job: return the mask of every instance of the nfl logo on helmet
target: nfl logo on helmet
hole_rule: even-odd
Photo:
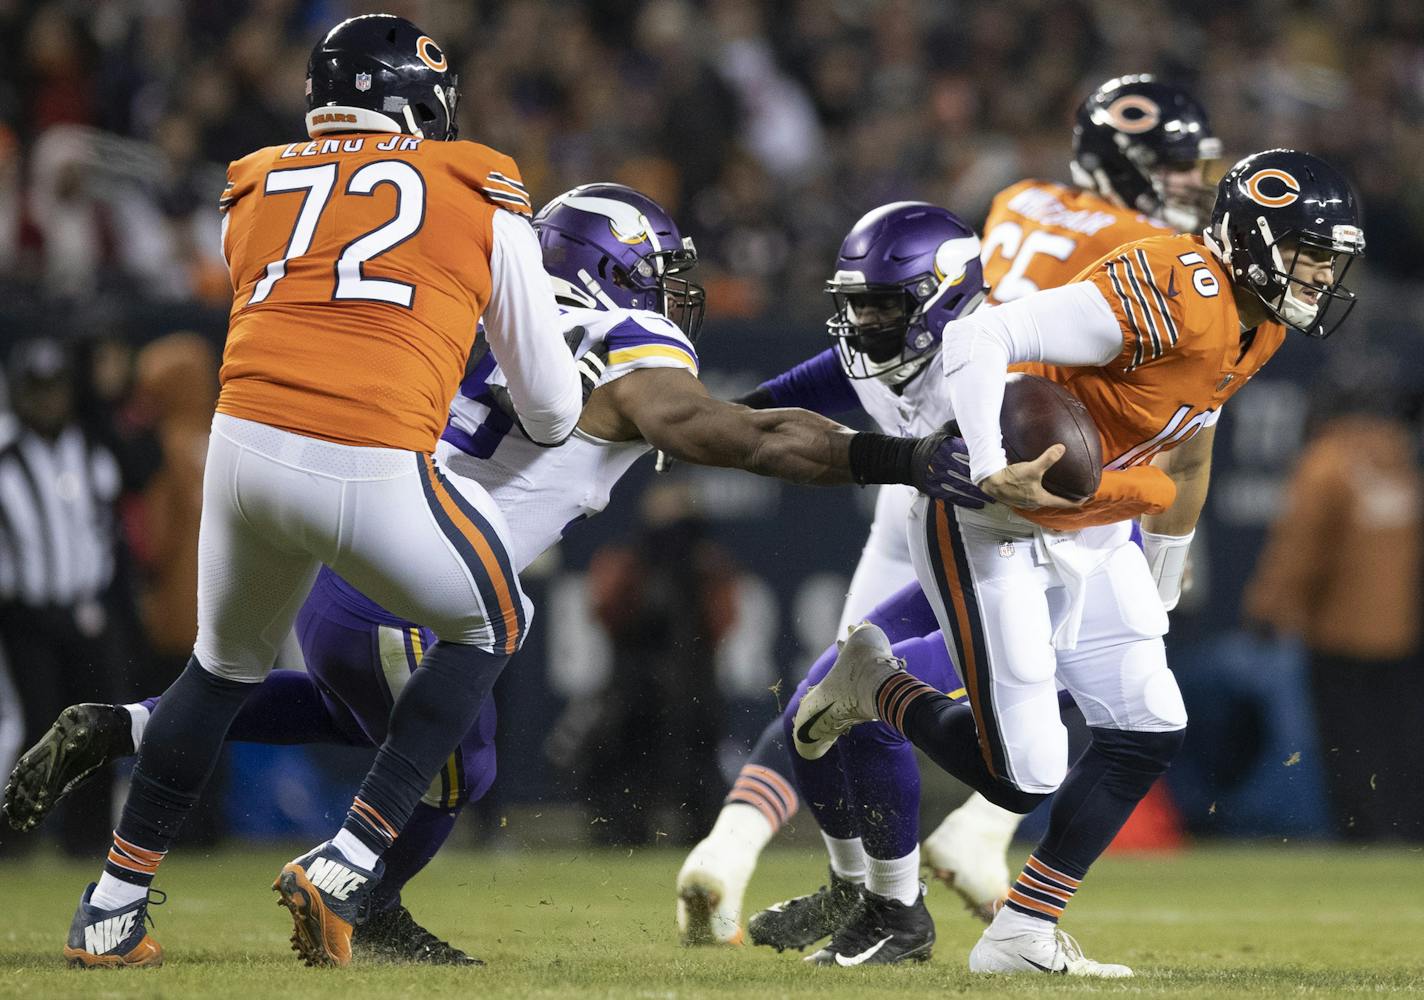
[[[372,84],[372,77],[370,73],[366,72],[356,73],[354,85],[356,90],[361,91],[369,91]]]

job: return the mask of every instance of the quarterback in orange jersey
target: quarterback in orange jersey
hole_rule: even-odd
[[[1005,188],[993,200],[983,228],[985,277],[991,303],[1007,302],[1038,290],[1063,285],[1117,246],[1150,236],[1199,231],[1211,206],[1212,191],[1202,180],[1207,164],[1221,156],[1221,141],[1213,136],[1205,110],[1186,90],[1144,74],[1108,80],[1084,101],[1076,113],[1072,170],[1075,186],[1029,179]]]
[[[524,431],[537,445],[556,446],[574,430],[582,405],[578,374],[562,334],[518,170],[510,159],[477,144],[456,142],[457,81],[441,48],[415,25],[392,15],[368,15],[341,22],[316,45],[309,62],[307,140],[257,151],[232,165],[223,201],[223,244],[236,292],[207,459],[199,544],[198,633],[193,657],[150,719],[102,879],[84,891],[63,952],[73,966],[159,965],[163,951],[144,929],[151,880],[206,781],[234,716],[268,673],[323,563],[397,615],[427,624],[438,638],[392,708],[387,737],[335,837],[283,867],[273,885],[294,920],[293,946],[309,964],[347,964],[352,930],[383,872],[381,858],[466,732],[527,626],[529,609],[510,561],[508,526],[488,494],[471,480],[448,476],[431,457],[481,322]]]
[[[1186,89],[1144,74],[1110,79],[1088,96],[1076,111],[1073,135],[1072,185],[1029,179],[1006,188],[994,198],[984,226],[983,264],[989,303],[996,304],[1065,284],[1118,247],[1137,240],[1179,232],[1199,232],[1205,224],[1214,191],[1202,182],[1206,168],[1221,154],[1221,142],[1213,135],[1206,111]],[[974,793],[924,840],[924,856],[932,871],[959,893],[976,913],[990,913],[1009,888],[1009,869],[1002,859],[1020,819]],[[1166,487],[1161,479],[1145,478],[1160,496]],[[1104,494],[1124,485],[1115,475]]]
[[[943,328],[945,389],[968,450],[973,482],[998,502],[976,510],[923,499],[912,507],[910,538],[916,573],[953,652],[969,697],[963,706],[908,674],[875,625],[859,625],[827,676],[803,698],[793,726],[798,753],[809,759],[821,754],[850,725],[881,718],[946,769],[1003,807],[1024,813],[1056,791],[1047,831],[968,959],[974,972],[1052,972],[1105,977],[1131,976],[1128,967],[1093,962],[1056,926],[1095,861],[1181,747],[1187,716],[1161,640],[1178,595],[1185,550],[1206,498],[1214,426],[1222,406],[1280,347],[1288,326],[1318,339],[1334,331],[1354,302],[1342,282],[1351,260],[1365,249],[1356,203],[1346,180],[1318,157],[1290,150],[1270,150],[1241,159],[1220,181],[1209,225],[1200,236],[1157,236],[1119,247],[1069,284],[958,318]],[[1099,426],[1107,467],[1099,494],[1080,506],[1045,491],[1042,474],[1063,452],[1057,444],[1032,461],[1008,464],[998,426],[1006,370],[1019,363],[1064,385],[1083,401]],[[1060,684],[1070,692],[1088,724],[1092,743],[1070,770],[1057,693]],[[1147,552],[1130,542],[1130,517],[1142,515]]]

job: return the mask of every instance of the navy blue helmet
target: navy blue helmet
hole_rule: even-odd
[[[939,347],[945,324],[977,307],[985,295],[980,242],[973,228],[945,209],[924,202],[897,202],[870,211],[856,223],[841,245],[834,276],[825,287],[833,296],[836,313],[827,321],[828,331],[840,351],[843,366],[850,378],[874,378],[899,382],[920,369]]]
[[[433,140],[454,140],[457,136],[458,77],[450,68],[445,51],[412,22],[390,14],[368,14],[347,19],[333,27],[314,48],[309,59],[307,87],[307,127],[310,136],[339,131],[399,132]]]
[[[1204,223],[1214,195],[1209,185],[1168,183],[1165,172],[1221,157],[1223,143],[1213,135],[1205,109],[1184,88],[1143,75],[1131,75],[1108,80],[1079,106],[1074,127],[1072,172],[1076,184],[1121,202],[1124,206],[1162,220],[1183,232],[1196,232]]]
[[[1344,176],[1315,155],[1288,149],[1273,149],[1246,156],[1222,177],[1206,235],[1210,246],[1228,268],[1234,283],[1256,294],[1275,318],[1314,338],[1326,338],[1345,320],[1357,297],[1342,283],[1352,260],[1364,253],[1365,241],[1356,200]],[[1301,256],[1331,262],[1329,284],[1300,279],[1292,274]]]

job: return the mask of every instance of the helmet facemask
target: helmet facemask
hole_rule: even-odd
[[[931,275],[905,286],[875,285],[832,279],[825,288],[833,297],[835,312],[827,321],[828,333],[836,343],[845,372],[852,379],[874,378],[893,384],[905,382],[931,358],[940,342],[938,337],[927,328],[926,311],[936,298],[934,294],[939,284]],[[972,290],[982,299],[983,289],[953,289],[953,298],[943,306],[952,311],[960,306],[960,300]],[[967,313],[977,305],[977,301],[964,303],[961,313]],[[932,297],[923,302],[915,292]]]
[[[695,341],[705,317],[706,298],[703,287],[684,276],[696,265],[698,258],[691,237],[684,237],[681,248],[651,252],[639,258],[632,273],[619,266],[612,267],[614,285],[636,292],[653,291],[656,298],[656,311],[665,316],[681,329],[689,339]]]
[[[1258,217],[1243,247],[1232,246],[1231,258],[1243,252],[1247,262],[1231,260],[1233,274],[1257,295],[1273,317],[1310,337],[1324,339],[1332,334],[1344,321],[1356,303],[1356,293],[1344,286],[1344,279],[1352,260],[1364,250],[1363,233],[1355,226],[1336,225],[1330,236],[1309,232],[1288,231],[1276,236],[1264,217]],[[1328,260],[1329,283],[1323,284],[1297,275],[1297,270],[1317,273]],[[1224,242],[1227,236],[1224,232],[1217,235]]]

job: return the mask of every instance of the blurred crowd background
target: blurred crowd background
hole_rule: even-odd
[[[76,543],[0,517],[0,766],[71,701],[124,699],[161,689],[185,658],[192,639],[194,548],[203,449],[230,293],[214,211],[226,163],[257,147],[301,139],[306,55],[324,29],[349,14],[388,9],[422,25],[461,68],[461,134],[514,155],[537,204],[580,182],[617,179],[653,194],[697,241],[711,310],[700,349],[713,391],[736,392],[822,348],[823,282],[842,234],[861,212],[891,199],[930,199],[978,222],[995,192],[1026,176],[1067,179],[1072,109],[1104,78],[1148,70],[1192,86],[1209,110],[1228,157],[1283,144],[1323,154],[1353,178],[1363,199],[1368,256],[1351,274],[1363,304],[1329,345],[1293,343],[1224,417],[1212,502],[1195,557],[1195,587],[1174,621],[1173,654],[1199,734],[1173,778],[1179,825],[1201,833],[1424,837],[1424,747],[1405,719],[1421,710],[1419,408],[1424,322],[1424,5],[1412,0],[1204,0],[1192,6],[1147,0],[567,0],[339,2],[335,0],[0,0],[0,337],[10,409],[0,463],[0,501],[22,473],[4,465],[24,435],[46,424],[83,442],[54,481],[85,496],[86,541]],[[713,471],[682,470],[677,502],[636,502],[645,481],[623,488],[610,511],[531,575],[542,627],[503,685],[506,718],[548,719],[507,733],[489,826],[520,803],[583,802],[593,814],[618,811],[588,783],[587,753],[610,754],[620,775],[652,757],[688,761],[659,776],[647,810],[715,809],[720,782],[776,705],[776,693],[826,642],[868,521],[870,495],[806,491]],[[232,803],[212,824],[253,835],[290,832],[345,800],[341,757],[237,748],[228,766]],[[714,546],[718,585],[702,632],[627,654],[665,607],[637,608],[609,600],[609,567],[655,556],[673,529]],[[667,721],[690,689],[714,711],[721,733],[671,751],[653,736],[635,753],[618,694],[628,676],[661,678]],[[78,562],[62,594],[26,577],[24,560],[69,546]],[[287,780],[290,794],[266,816],[240,804],[243,787]],[[65,845],[81,850],[108,821],[76,819]],[[331,803],[301,792],[308,774],[335,775]],[[602,839],[662,836],[641,820]]]

